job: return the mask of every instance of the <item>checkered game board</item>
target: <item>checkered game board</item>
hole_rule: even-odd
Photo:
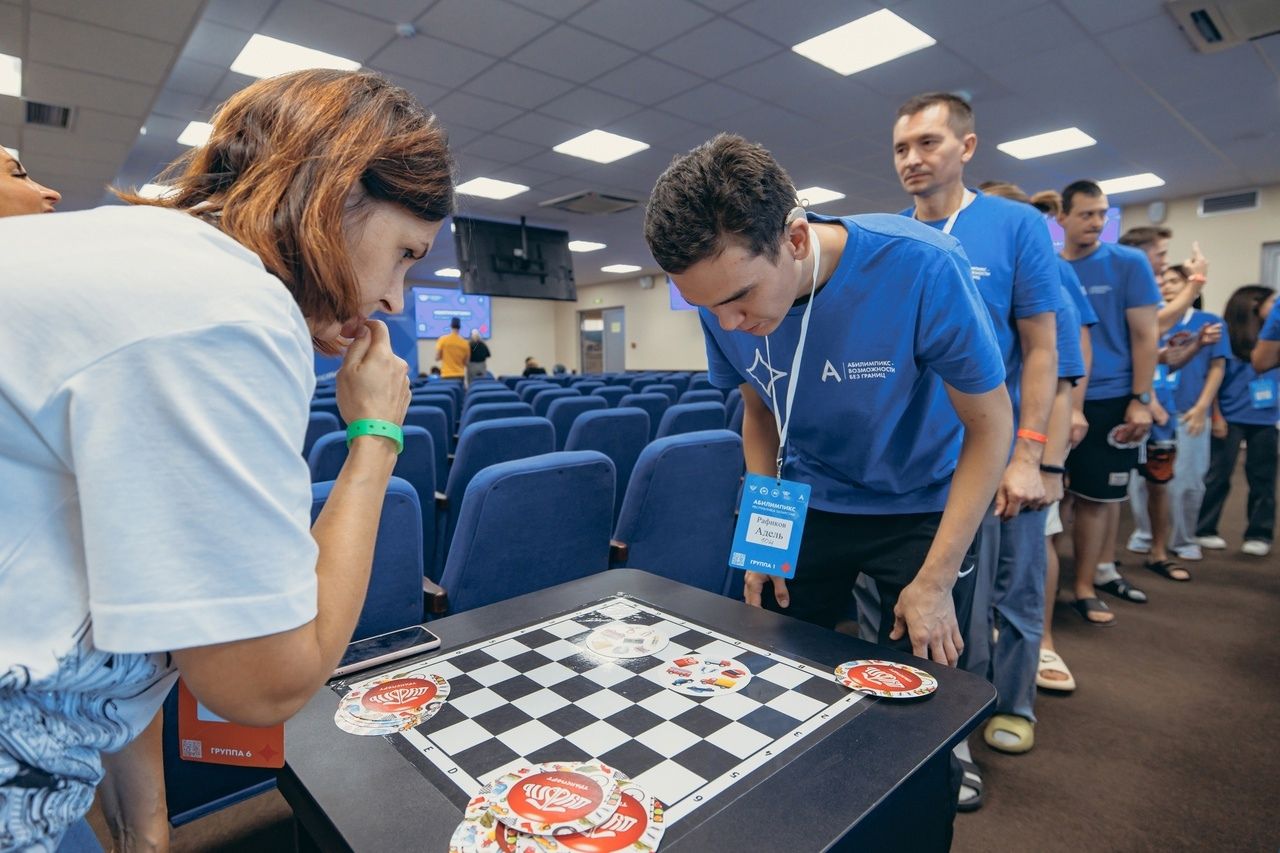
[[[664,611],[629,596],[619,595],[429,659],[402,672],[440,674],[449,680],[450,696],[437,714],[414,729],[390,736],[396,747],[460,807],[487,782],[518,764],[597,759],[630,776],[667,805],[668,840],[679,821],[734,785],[748,784],[795,758],[806,747],[870,705],[861,696],[839,684],[829,668],[785,656]],[[689,653],[736,659],[751,669],[752,679],[740,692],[706,697],[688,696],[663,687],[658,677],[671,659]],[[630,659],[605,658],[589,652],[582,643],[592,629],[612,621],[651,625],[670,639],[668,645],[653,656]],[[333,685],[341,696],[348,682]]]

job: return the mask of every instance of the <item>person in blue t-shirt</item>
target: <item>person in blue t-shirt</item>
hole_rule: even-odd
[[[1158,331],[1157,308],[1160,299],[1152,271],[1145,256],[1135,249],[1100,242],[1108,207],[1106,195],[1092,181],[1077,181],[1064,189],[1060,221],[1066,236],[1062,256],[1072,264],[1100,321],[1091,331],[1092,365],[1085,401],[1085,415],[1090,428],[1067,459],[1068,489],[1076,498],[1073,537],[1076,561],[1075,608],[1089,624],[1102,625],[1113,623],[1115,616],[1096,596],[1093,567],[1098,565],[1108,539],[1108,529],[1118,525],[1119,503],[1126,500],[1130,471],[1137,464],[1138,450],[1151,426],[1151,386],[1157,360]],[[1118,574],[1102,588],[1114,583],[1114,593],[1124,598],[1128,584]]]
[[[1165,432],[1171,432],[1176,449],[1172,463],[1172,478],[1158,486],[1149,443],[1147,464],[1138,470],[1144,475],[1131,481],[1130,501],[1135,527],[1126,547],[1132,552],[1151,555],[1147,565],[1163,575],[1166,571],[1176,580],[1189,579],[1189,573],[1170,562],[1169,552],[1183,560],[1202,560],[1201,548],[1195,541],[1195,530],[1209,464],[1210,436],[1206,427],[1230,351],[1221,331],[1221,318],[1189,306],[1162,338],[1161,361],[1154,380],[1159,401],[1168,414]],[[1192,287],[1188,266],[1178,264],[1166,266],[1160,282],[1161,294],[1167,304],[1174,304]],[[1158,438],[1155,426],[1151,438]]]
[[[964,648],[962,633],[971,600],[973,547],[979,523],[998,486],[1013,433],[1001,351],[957,240],[900,216],[868,215],[838,218],[804,213],[790,178],[767,149],[724,133],[675,160],[657,181],[646,210],[645,235],[651,252],[687,301],[700,308],[712,385],[741,388],[744,407],[743,438],[747,471],[805,482],[813,488],[795,573],[791,582],[752,571],[745,574],[744,600],[831,628],[846,615],[856,577],[865,572],[877,580],[883,609],[878,641],[953,666]],[[944,388],[959,417],[942,417],[935,408],[935,395]]]
[[[1047,430],[1047,440],[1040,468],[1048,505],[1041,542],[1045,553],[1045,579],[1041,606],[1043,627],[1035,676],[1036,687],[1058,692],[1073,692],[1076,686],[1074,678],[1055,648],[1052,635],[1052,619],[1058,584],[1059,564],[1054,539],[1063,529],[1058,507],[1064,493],[1065,461],[1069,448],[1078,443],[1088,428],[1083,415],[1083,401],[1090,360],[1089,328],[1097,323],[1097,317],[1069,263],[1055,256],[1060,283],[1060,299],[1055,314],[1058,382]],[[1030,197],[1015,185],[1002,182],[987,182],[980,185],[984,192],[1033,205],[1042,215],[1056,215],[1060,208],[1060,196],[1051,190]]]
[[[1270,311],[1265,320],[1252,354],[1252,365],[1257,372],[1265,372],[1280,365],[1280,312]]]
[[[1262,285],[1249,285],[1236,289],[1223,311],[1232,356],[1227,359],[1224,381],[1219,391],[1214,419],[1210,468],[1197,526],[1198,541],[1204,548],[1225,549],[1226,543],[1219,533],[1219,521],[1229,490],[1241,441],[1247,443],[1245,469],[1249,492],[1247,506],[1248,520],[1241,551],[1252,556],[1267,556],[1273,543],[1276,511],[1275,494],[1277,470],[1277,424],[1280,420],[1280,368],[1272,367],[1260,373],[1250,361],[1264,327],[1273,340],[1280,339],[1274,322],[1276,290]]]
[[[986,306],[1001,349],[1016,433],[992,510],[983,520],[974,601],[963,668],[993,682],[998,694],[996,713],[984,728],[984,740],[995,750],[1023,754],[1034,746],[1035,681],[1043,623],[1045,491],[1040,469],[1057,382],[1055,311],[1060,298],[1060,278],[1050,235],[1040,215],[1029,205],[967,189],[963,170],[978,148],[974,114],[967,101],[955,95],[935,92],[914,96],[899,107],[892,134],[894,168],[903,187],[915,202],[901,213],[958,238],[970,262],[974,282]],[[951,416],[949,403],[939,394],[939,417]],[[991,639],[993,625],[1000,632],[994,648]]]

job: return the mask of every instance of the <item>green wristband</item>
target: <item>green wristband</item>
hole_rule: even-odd
[[[346,431],[348,449],[355,438],[365,435],[374,435],[388,438],[395,443],[398,455],[403,452],[403,432],[400,426],[390,421],[375,419],[360,419],[349,424]]]

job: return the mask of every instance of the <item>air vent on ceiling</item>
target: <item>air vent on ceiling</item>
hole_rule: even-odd
[[[539,203],[539,207],[549,207],[580,214],[595,215],[615,213],[638,206],[641,202],[636,199],[591,191],[582,191]]]
[[[1202,217],[1253,210],[1257,209],[1260,205],[1260,191],[1256,189],[1202,197],[1199,202],[1198,215]]]
[[[25,101],[25,124],[62,129],[68,129],[73,114],[71,108],[31,101]]]
[[[1273,0],[1172,0],[1165,5],[1168,12],[1187,36],[1196,50],[1205,53],[1215,52],[1280,32],[1280,4]]]

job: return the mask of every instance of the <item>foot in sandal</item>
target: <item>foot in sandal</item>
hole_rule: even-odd
[[[996,714],[988,722],[984,730],[984,740],[992,749],[1011,754],[1021,754],[1030,751],[1034,745],[1034,724],[1025,718],[1009,714]]]
[[[1098,626],[1108,626],[1114,624],[1115,616],[1104,602],[1095,597],[1078,598],[1072,603],[1072,607],[1090,624]]]
[[[1053,649],[1041,648],[1036,680],[1037,687],[1054,692],[1069,693],[1073,692],[1077,686],[1074,678],[1062,659]]]
[[[1144,567],[1172,581],[1186,582],[1192,579],[1189,571],[1171,560],[1151,560],[1144,563]]]

